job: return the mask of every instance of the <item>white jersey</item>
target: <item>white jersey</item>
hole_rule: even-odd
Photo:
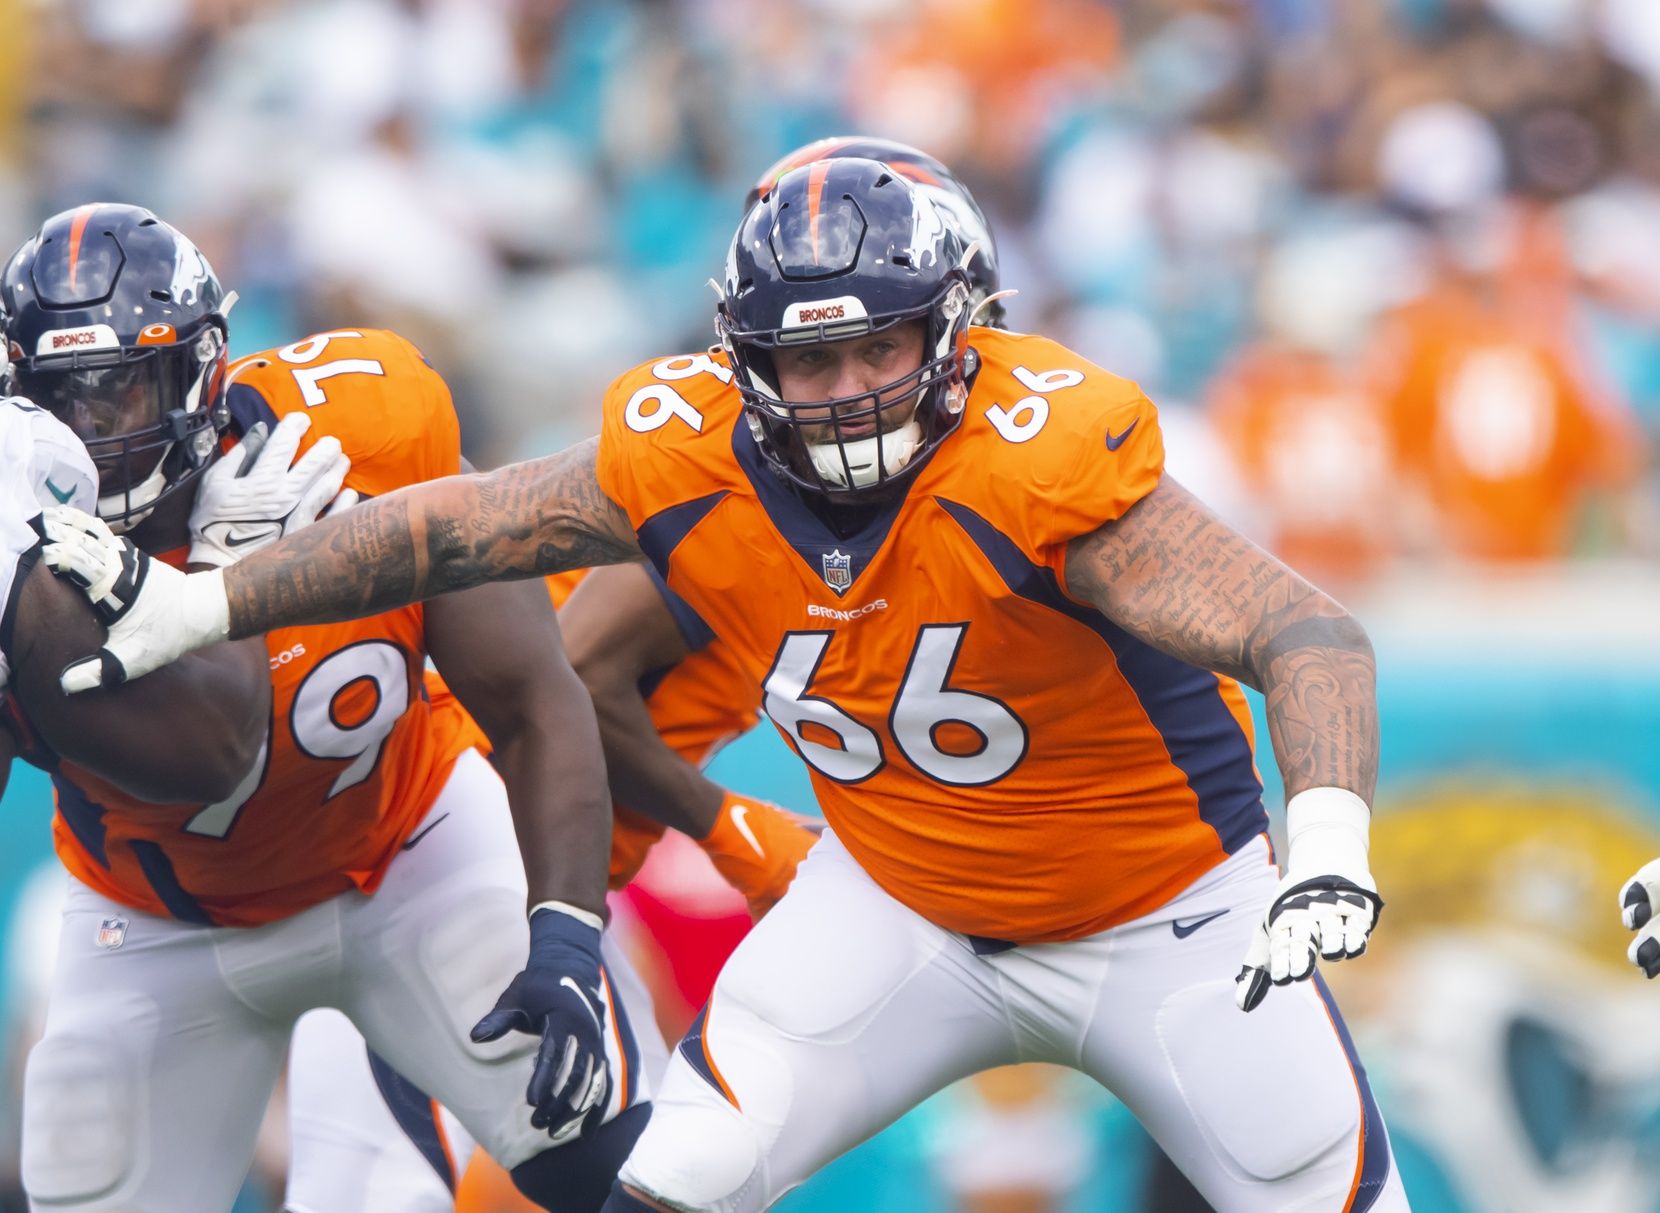
[[[0,688],[9,682],[10,667],[6,651],[10,643],[9,629],[21,566],[41,540],[35,522],[44,506],[65,503],[90,512],[96,507],[97,473],[85,448],[68,427],[43,410],[20,397],[4,397],[0,399],[0,505],[0,620]]]

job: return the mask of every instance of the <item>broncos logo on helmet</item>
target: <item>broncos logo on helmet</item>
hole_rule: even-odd
[[[160,502],[190,483],[212,462],[219,434],[230,422],[224,396],[228,357],[225,313],[231,302],[204,256],[188,239],[146,209],[122,204],[93,202],[53,216],[10,257],[0,278],[0,310],[12,367],[13,389],[62,420],[85,443],[100,474],[99,514],[116,530],[128,530],[150,515]]]
[[[792,151],[768,168],[745,197],[746,211],[767,195],[789,171],[819,160],[862,158],[883,162],[927,195],[956,227],[965,247],[975,249],[967,268],[976,322],[1004,328],[1004,308],[997,297],[1000,289],[997,249],[984,213],[966,186],[941,162],[917,148],[892,140],[867,136],[836,136],[814,141]]]
[[[962,236],[931,199],[886,164],[862,158],[822,160],[789,171],[747,214],[731,243],[716,324],[757,445],[771,467],[785,479],[816,493],[840,500],[884,487],[914,473],[961,421],[967,333],[971,309]],[[866,336],[919,320],[923,332],[921,364],[896,379],[855,395],[816,400],[785,400],[774,358],[775,351]]]

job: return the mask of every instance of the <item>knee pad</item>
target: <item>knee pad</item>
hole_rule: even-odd
[[[525,1196],[554,1213],[600,1213],[621,1166],[648,1123],[652,1113],[651,1103],[634,1105],[586,1135],[548,1149],[513,1168],[510,1173],[515,1185]]]
[[[658,1104],[653,1120],[620,1172],[619,1180],[675,1208],[718,1213],[741,1207],[750,1190],[763,1182],[761,1142],[744,1116],[727,1103],[713,1101],[696,1103]]]
[[[25,1078],[21,1165],[25,1188],[34,1201],[69,1206],[113,1193],[131,1174],[141,1150],[136,1076],[121,1053],[100,1036],[66,1034],[46,1037],[35,1045],[28,1059]]]
[[[1164,1004],[1158,1015],[1159,1036],[1194,1121],[1219,1154],[1251,1180],[1272,1184],[1326,1163],[1359,1138],[1361,1110],[1357,1078],[1325,1007],[1307,986],[1276,988],[1252,1014],[1240,1014],[1233,1002],[1232,982],[1210,982],[1178,992]],[[1340,1165],[1352,1173],[1354,1156],[1347,1156]]]

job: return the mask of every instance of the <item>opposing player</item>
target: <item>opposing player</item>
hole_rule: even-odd
[[[1211,1203],[1224,1210],[1407,1208],[1380,1117],[1314,961],[1361,954],[1381,906],[1366,861],[1377,748],[1374,660],[1365,634],[1340,606],[1223,525],[1163,470],[1158,414],[1138,389],[1045,339],[970,327],[964,246],[936,208],[884,164],[851,158],[793,169],[743,220],[729,253],[719,320],[725,352],[652,360],[612,385],[599,441],[485,476],[428,484],[319,524],[225,571],[188,577],[154,566],[101,653],[65,672],[70,688],[140,674],[197,645],[296,621],[345,617],[477,583],[647,555],[664,579],[763,684],[765,712],[809,766],[830,827],[784,899],[732,955],[700,1025],[678,1049],[649,1125],[606,1209],[756,1210],[953,1078],[1003,1062],[1043,1058],[1085,1070],[1118,1093]],[[1283,878],[1271,864],[1246,707],[1235,678],[1261,689],[1287,790],[1290,846]]]
[[[539,1203],[554,1209],[594,1209],[650,1111],[636,1030],[619,992],[632,984],[618,954],[600,955],[609,804],[591,704],[564,656],[546,593],[525,584],[492,588],[338,627],[274,631],[264,644],[273,698],[259,755],[236,789],[210,803],[143,804],[77,762],[59,763],[54,841],[73,880],[45,1037],[29,1057],[24,1112],[24,1181],[37,1204],[76,1210],[222,1210],[232,1203],[295,1019],[312,1006],[339,1006],[389,1064],[441,1100]],[[222,568],[322,506],[292,480],[345,454],[349,488],[368,497],[460,470],[458,424],[445,384],[406,341],[386,332],[333,331],[226,366],[224,294],[202,256],[184,237],[140,208],[98,203],[53,217],[8,263],[1,283],[19,386],[85,438],[100,472],[100,514],[145,552]],[[501,778],[477,752],[466,713],[434,711],[422,692],[428,654],[493,742]],[[158,738],[191,731],[195,722],[164,706],[132,724]],[[222,432],[270,429],[262,455],[246,439],[215,463]]]
[[[93,505],[98,479],[84,447],[65,426],[24,398],[0,397],[0,467],[5,470],[0,499],[0,711],[9,752],[30,757],[54,751],[119,782],[130,795],[151,799],[218,798],[232,791],[254,760],[270,698],[262,647],[255,640],[220,645],[195,656],[162,684],[130,694],[74,700],[62,695],[55,671],[70,654],[101,631],[101,624],[81,597],[39,565],[42,503]],[[196,722],[196,727],[155,738],[132,722],[166,710]]]

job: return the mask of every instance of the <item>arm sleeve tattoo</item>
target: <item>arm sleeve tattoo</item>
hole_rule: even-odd
[[[1139,639],[1177,658],[1233,677],[1264,693],[1270,734],[1288,798],[1309,787],[1334,786],[1350,789],[1369,802],[1375,789],[1379,743],[1374,654],[1366,632],[1340,605],[1225,524],[1169,476],[1119,519],[1073,541],[1067,555],[1066,582],[1069,593],[1098,609]]]
[[[228,569],[225,578],[233,638],[262,633],[278,627],[362,617],[487,581],[534,577],[568,569],[632,560],[641,556],[626,515],[599,487],[596,471],[597,438],[555,455],[508,466],[487,474],[449,477],[402,489],[320,522]]]

